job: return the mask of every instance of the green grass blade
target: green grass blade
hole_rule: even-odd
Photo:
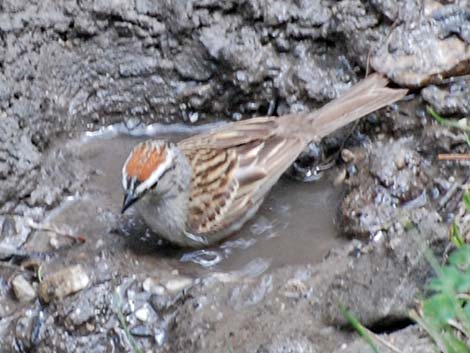
[[[428,106],[427,105],[426,109],[429,114],[437,121],[441,124],[445,126],[458,129],[463,131],[470,132],[470,127],[466,126],[462,126],[462,125],[455,121],[449,120],[444,118],[434,111],[432,107]]]
[[[369,334],[367,329],[345,308],[343,306],[339,306],[342,314],[353,328],[366,342],[371,348],[372,349],[374,353],[380,353],[372,338]]]
[[[134,353],[142,353],[142,352],[134,338],[131,334],[128,327],[121,309],[121,299],[120,294],[116,291],[114,295],[114,309],[118,317],[118,319],[122,327]]]

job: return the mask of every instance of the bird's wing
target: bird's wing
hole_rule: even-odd
[[[255,118],[231,125],[203,135],[198,135],[179,142],[178,146],[189,159],[193,171],[192,184],[189,206],[188,228],[194,234],[210,236],[223,230],[228,229],[242,219],[250,210],[259,206],[268,191],[295,159],[305,146],[304,142],[296,136],[283,136],[279,130],[278,121],[274,118]]]

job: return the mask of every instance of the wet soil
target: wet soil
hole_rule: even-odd
[[[425,112],[427,103],[440,113],[460,117],[468,113],[468,76],[469,45],[467,1],[324,1],[320,2],[232,1],[8,1],[0,2],[0,352],[132,352],[132,339],[143,352],[297,352],[361,351],[364,347],[346,326],[338,304],[346,305],[366,326],[389,333],[404,350],[429,352],[429,345],[415,326],[402,329],[410,307],[414,306],[430,273],[421,245],[427,244],[439,255],[447,245],[448,222],[454,219],[468,180],[466,163],[436,162],[436,153],[467,153],[466,134],[437,124]],[[241,232],[225,242],[204,251],[179,250],[156,239],[134,213],[119,215],[121,201],[120,168],[131,146],[142,139],[158,136],[172,139],[197,132],[206,123],[315,109],[340,94],[371,68],[386,74],[396,84],[415,88],[404,101],[364,118],[359,125],[337,132],[303,154],[301,166],[317,163],[323,154],[335,157],[335,166],[317,182],[302,183],[285,176],[273,190],[257,216]],[[437,58],[427,53],[443,53]],[[340,157],[334,153],[345,147]]]

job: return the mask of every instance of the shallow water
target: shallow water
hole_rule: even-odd
[[[153,125],[153,126],[134,129],[130,131],[122,126],[109,127],[98,132],[88,133],[85,137],[69,142],[68,146],[91,171],[85,193],[67,201],[49,217],[48,222],[67,227],[76,234],[82,234],[97,246],[103,246],[101,237],[106,237],[105,247],[114,242],[108,237],[119,237],[123,234],[127,236],[127,246],[137,255],[123,261],[133,261],[144,267],[164,266],[181,269],[185,272],[198,272],[206,268],[221,271],[243,271],[252,274],[285,265],[304,263],[316,263],[321,261],[331,248],[343,244],[346,240],[337,236],[334,221],[340,190],[334,187],[330,178],[326,175],[315,183],[303,183],[285,178],[281,179],[268,196],[257,215],[236,234],[220,244],[203,250],[177,249],[148,241],[149,231],[132,212],[122,218],[119,214],[123,195],[121,184],[121,168],[128,154],[134,145],[150,137],[177,140],[197,131],[180,125]],[[120,231],[112,228],[113,220],[118,219]]]

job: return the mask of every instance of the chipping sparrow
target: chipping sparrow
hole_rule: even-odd
[[[406,94],[408,90],[386,88],[388,80],[376,73],[354,86],[344,95],[312,113],[292,114],[280,117],[261,117],[230,123],[206,133],[187,138],[177,143],[158,140],[149,140],[137,145],[126,160],[122,173],[122,181],[125,194],[122,212],[135,203],[137,210],[151,229],[160,236],[181,246],[200,247],[212,244],[235,232],[256,213],[267,193],[285,171],[295,160],[310,141],[316,141],[351,122],[363,116],[398,100]]]

